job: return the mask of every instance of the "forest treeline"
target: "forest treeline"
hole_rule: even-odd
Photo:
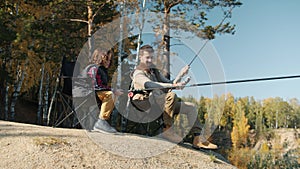
[[[203,125],[210,120],[212,124],[209,126],[217,126],[214,131],[216,133],[230,133],[229,140],[230,138],[228,149],[225,148],[227,143],[223,142],[224,141],[219,142],[224,148],[219,152],[228,158],[231,163],[240,168],[300,168],[300,150],[299,146],[300,142],[300,109],[299,100],[295,98],[284,100],[280,97],[268,98],[261,100],[257,100],[252,96],[239,98],[235,98],[232,94],[228,93],[228,94],[211,98],[202,97],[198,100],[191,97],[183,99],[196,103],[199,113],[198,115]],[[284,133],[293,133],[289,137],[291,140],[282,141],[282,137],[287,137],[276,133],[281,130]],[[292,149],[290,145],[296,145]]]
[[[38,103],[37,112],[37,124],[41,124],[47,117],[51,97],[54,95],[57,84],[57,79],[61,74],[61,69],[63,60],[74,61],[83,45],[90,35],[87,30],[88,17],[94,20],[94,29],[110,21],[113,17],[118,15],[113,2],[105,2],[68,1],[55,0],[31,1],[13,1],[1,0],[0,17],[1,32],[0,53],[1,74],[0,81],[1,96],[0,100],[1,112],[1,119],[10,120],[15,120],[15,107],[17,100],[21,97]],[[101,8],[101,15],[93,16],[89,16],[87,9],[95,11]]]
[[[183,98],[194,103],[197,105],[199,114],[203,124],[209,111],[215,117],[215,122],[218,126],[219,130],[234,130],[234,125],[241,124],[248,125],[247,129],[254,129],[258,132],[268,129],[287,128],[300,128],[300,109],[299,100],[296,98],[292,98],[288,100],[278,97],[272,98],[268,98],[261,100],[257,100],[252,96],[245,97],[239,98],[234,97],[232,94],[228,93],[228,94],[211,98],[206,98],[202,96],[199,101],[193,98]]]

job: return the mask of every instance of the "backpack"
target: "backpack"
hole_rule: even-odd
[[[87,66],[81,72],[78,76],[79,77],[74,78],[73,83],[73,87],[72,91],[73,97],[84,97],[95,91],[94,90],[93,79],[87,74],[89,70],[93,67],[99,67],[95,64],[91,64]]]

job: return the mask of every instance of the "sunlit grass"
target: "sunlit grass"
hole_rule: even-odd
[[[47,146],[62,145],[69,145],[70,143],[64,139],[56,137],[37,137],[33,138],[35,145],[42,146]]]
[[[215,155],[211,154],[210,153],[209,157],[211,161],[212,162],[217,163],[215,162],[219,162],[218,161]]]

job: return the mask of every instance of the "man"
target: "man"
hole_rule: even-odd
[[[187,102],[179,102],[175,93],[169,89],[176,88],[181,89],[187,82],[180,82],[182,77],[188,73],[189,66],[185,66],[174,80],[170,80],[164,77],[156,68],[153,64],[153,57],[154,51],[151,45],[145,45],[140,48],[139,55],[140,63],[134,71],[132,76],[134,89],[139,90],[152,89],[159,88],[163,88],[163,90],[153,90],[152,93],[158,97],[156,99],[158,104],[165,104],[161,107],[165,110],[163,110],[163,118],[165,126],[162,135],[167,140],[178,143],[178,142],[182,141],[182,137],[176,134],[173,129],[173,120],[174,116],[178,115],[180,111],[186,114],[189,122],[189,126],[191,127],[191,131],[194,135],[193,143],[193,147],[199,149],[199,148],[210,149],[217,149],[217,145],[210,143],[207,139],[202,136],[200,136],[201,128],[199,120],[197,118],[197,111],[193,103]],[[137,94],[133,96],[133,100],[142,100],[149,99],[149,94],[147,97],[147,91],[146,95],[141,93]],[[159,95],[163,94],[158,92],[164,92],[163,100],[160,100],[161,97]]]

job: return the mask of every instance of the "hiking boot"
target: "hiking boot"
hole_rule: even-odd
[[[177,143],[181,142],[183,138],[181,137],[177,134],[176,133],[172,128],[168,127],[167,127],[163,129],[162,137],[167,140],[171,142]]]
[[[98,131],[104,133],[115,133],[117,132],[115,128],[111,127],[107,121],[102,119],[98,119],[98,120],[95,124],[93,128],[94,131]]]
[[[195,136],[193,142],[193,148],[198,149],[202,149],[200,148],[205,149],[218,149],[218,146],[214,144],[209,142],[210,141],[205,140],[207,141],[201,141],[204,140],[199,137],[201,136]]]

